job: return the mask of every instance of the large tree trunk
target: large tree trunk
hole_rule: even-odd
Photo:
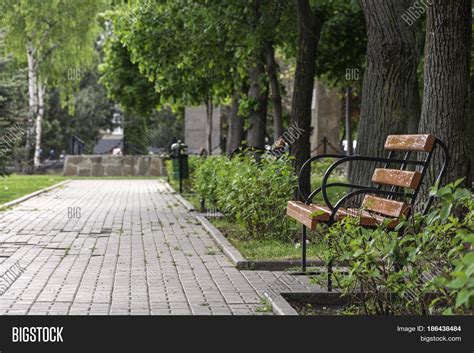
[[[265,75],[264,66],[262,62],[263,55],[259,55],[254,65],[250,69],[249,77],[250,85],[248,96],[251,102],[251,107],[249,116],[251,125],[248,131],[247,137],[249,146],[254,147],[263,148],[265,144],[265,139],[268,96],[268,92],[265,82]]]
[[[303,164],[310,156],[311,104],[315,73],[315,63],[320,35],[320,23],[313,14],[308,0],[295,0],[298,22],[298,48],[297,50],[294,89],[292,100],[291,116],[292,124],[296,124],[302,132],[301,136],[296,140],[291,149],[292,153],[295,158],[294,163],[295,172],[299,172]],[[310,191],[310,171],[306,170],[302,175],[301,185],[303,194],[307,195]]]
[[[473,135],[474,137],[474,100],[470,98],[470,125],[469,129],[471,138]],[[474,164],[474,144],[471,140],[471,166],[470,175],[471,183],[474,183],[474,170],[473,172]],[[470,83],[470,96],[471,98],[474,93],[474,75],[471,74]],[[472,42],[471,45],[472,47]]]
[[[278,67],[277,63],[275,59],[275,53],[273,44],[266,40],[264,49],[265,53],[266,68],[271,91],[271,97],[273,105],[274,133],[274,140],[276,141],[283,133],[283,116],[282,102],[279,82],[278,77]]]
[[[227,151],[230,153],[236,149],[239,148],[243,139],[243,129],[244,125],[243,122],[243,118],[239,114],[240,94],[236,92],[232,98],[232,101],[229,120],[229,125],[227,147]]]
[[[35,51],[31,43],[28,43],[26,47],[28,66],[28,80],[29,112],[28,116],[26,140],[25,151],[25,157],[23,169],[23,172],[29,174],[33,173],[34,169],[35,140],[36,138],[36,121],[38,109],[38,101],[37,88],[38,90],[37,63],[35,57]]]
[[[427,32],[425,54],[423,110],[419,128],[419,133],[431,133],[447,144],[451,157],[446,180],[450,182],[464,177],[468,177],[470,165],[470,156],[472,137],[469,133],[469,107],[471,24],[471,0],[433,0],[427,11]],[[442,154],[436,154],[433,162],[434,170],[439,172],[442,161]]]
[[[360,155],[366,155],[379,156],[383,154],[383,146],[387,135],[394,134],[407,133],[410,120],[417,119],[416,106],[419,102],[414,94],[417,81],[416,73],[419,60],[416,33],[416,26],[408,26],[401,17],[412,4],[412,0],[361,0],[361,4],[365,17],[368,37],[367,52],[367,68],[364,75],[361,109],[361,118],[359,126],[356,153]],[[367,164],[361,163],[353,163],[351,181],[357,184],[368,184],[374,168],[368,168]]]
[[[38,96],[38,107],[36,119],[36,134],[35,141],[34,164],[34,168],[38,167],[40,164],[41,137],[42,133],[42,123],[44,115],[44,103],[45,85],[38,82],[37,92]]]

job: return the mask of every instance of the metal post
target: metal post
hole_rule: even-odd
[[[306,227],[304,224],[302,227],[302,239],[301,237],[302,245],[302,272],[305,273],[306,271],[306,237],[307,239]]]
[[[203,214],[204,213],[206,209],[205,205],[205,201],[204,197],[201,197],[200,200],[200,210]]]
[[[353,142],[352,137],[351,114],[352,109],[351,105],[352,87],[348,86],[346,89],[346,106],[345,117],[346,131],[347,151],[347,155],[352,157],[353,153]],[[348,169],[347,171],[348,177],[351,175],[352,163],[350,160],[348,163]]]
[[[328,291],[331,292],[332,290],[332,272],[333,274],[332,267],[332,259],[331,259],[328,264],[327,269],[328,273],[327,275]]]
[[[182,170],[183,158],[181,152],[181,150],[179,150],[178,153],[179,153],[178,157],[179,169],[179,192],[181,195],[183,191],[182,184]]]

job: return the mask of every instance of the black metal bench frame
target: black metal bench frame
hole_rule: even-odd
[[[444,153],[444,161],[440,171],[436,178],[435,185],[439,185],[446,172],[450,157],[447,147],[442,141],[436,138],[433,147],[430,152],[421,152],[405,151],[403,158],[395,158],[395,154],[402,151],[390,151],[387,158],[380,157],[358,156],[360,155],[348,156],[333,154],[318,155],[310,158],[302,165],[298,175],[298,194],[300,198],[306,205],[310,205],[314,197],[320,192],[325,204],[331,211],[328,222],[320,222],[331,226],[335,221],[337,212],[346,201],[359,195],[370,194],[383,195],[390,199],[397,197],[410,198],[410,212],[407,217],[411,216],[411,211],[415,205],[422,184],[433,155],[437,148],[441,148]],[[398,191],[399,187],[392,186],[390,190],[381,190],[381,185],[373,186],[358,185],[349,183],[328,183],[329,177],[336,167],[344,163],[353,161],[370,162],[378,162],[385,163],[384,168],[388,168],[393,164],[399,165],[401,171],[408,165],[412,165],[421,167],[421,180],[414,192],[410,193]],[[311,163],[325,158],[332,158],[337,160],[329,166],[324,174],[321,186],[313,191],[308,195],[302,194],[302,173],[311,166]],[[337,201],[333,207],[327,195],[327,188],[336,186],[343,187],[356,190],[351,191]],[[307,230],[305,225],[302,225],[301,239],[302,255],[301,266],[303,274],[306,274],[306,252]],[[328,290],[332,291],[332,262],[327,263],[327,274]],[[420,161],[410,159],[411,153],[427,153],[425,159]],[[431,195],[422,213],[427,214],[434,200],[435,196]]]

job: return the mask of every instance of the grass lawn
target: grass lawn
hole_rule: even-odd
[[[39,190],[56,184],[69,178],[56,175],[19,175],[14,174],[0,179],[0,204],[3,204]]]
[[[210,222],[221,231],[226,238],[241,252],[244,257],[250,260],[297,260],[301,259],[301,248],[289,242],[285,242],[273,239],[262,240],[242,239],[242,234],[245,234],[245,229],[241,226],[237,224],[229,222],[226,218],[222,217],[223,218],[211,218]],[[307,251],[307,255],[308,259],[316,259],[321,250],[321,245],[317,243],[308,244]]]

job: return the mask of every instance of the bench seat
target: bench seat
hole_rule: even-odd
[[[299,201],[289,201],[287,207],[287,215],[296,220],[310,229],[314,230],[318,222],[328,222],[331,214],[331,209],[326,206],[315,204],[310,204],[308,205]],[[336,214],[335,221],[339,221],[345,217],[350,216],[359,218],[359,224],[366,227],[376,226],[387,220],[389,220],[387,227],[394,229],[398,224],[400,219],[396,218],[385,217],[369,211],[351,208],[340,208]]]

